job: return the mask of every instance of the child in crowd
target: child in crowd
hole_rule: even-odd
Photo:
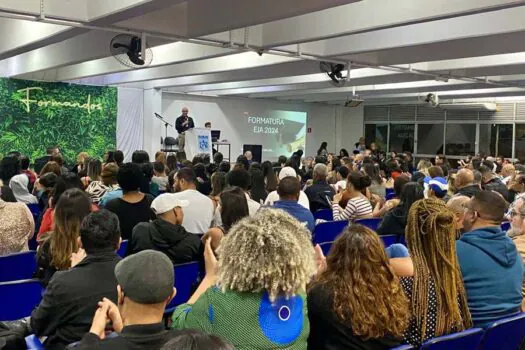
[[[166,175],[164,163],[160,162],[161,161],[156,161],[153,165],[154,175],[152,179],[152,182],[156,183],[159,187],[159,191],[163,192],[167,191],[168,181],[168,176]]]

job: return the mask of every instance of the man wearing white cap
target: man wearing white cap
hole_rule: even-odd
[[[157,219],[151,222],[142,222],[134,227],[130,247],[131,254],[150,249],[155,250],[165,253],[175,265],[202,259],[203,253],[203,246],[201,241],[197,235],[187,232],[182,225],[184,214],[183,210],[189,206],[189,201],[178,199],[176,194],[167,193],[161,195],[154,199],[151,205],[152,211],[157,215]]]
[[[296,171],[291,167],[285,167],[280,170],[278,177],[280,181],[286,177],[297,177]],[[277,191],[274,191],[269,193],[263,205],[268,205],[273,206],[273,202],[279,201],[280,197]],[[300,191],[299,196],[298,203],[304,207],[309,210],[310,209],[308,197],[306,195],[303,191]]]

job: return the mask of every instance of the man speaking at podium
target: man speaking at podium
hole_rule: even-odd
[[[183,107],[181,113],[182,111],[182,115],[177,118],[175,127],[179,134],[178,140],[179,150],[180,152],[184,152],[185,142],[185,133],[186,131],[195,127],[194,122],[192,118],[188,116],[188,109],[187,107]]]

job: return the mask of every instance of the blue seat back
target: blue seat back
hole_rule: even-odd
[[[503,231],[507,231],[509,230],[511,226],[510,222],[503,222],[501,225],[502,232]]]
[[[37,336],[33,334],[34,335],[27,336],[25,339],[27,349],[32,350],[43,350],[44,348],[44,346]]]
[[[38,230],[40,226],[40,222],[39,222],[42,211],[39,205],[37,204],[27,204],[27,205],[29,209],[32,214],[35,224],[35,231],[33,237],[29,240],[28,245],[30,250],[36,250],[36,249],[38,245],[37,240],[37,236]]]
[[[117,252],[117,253],[120,257],[124,258],[126,255],[128,244],[128,240],[123,240],[121,243],[120,247]]]
[[[313,237],[313,243],[317,244],[334,241],[336,238],[344,229],[348,225],[348,221],[345,220],[341,221],[334,221],[321,223],[315,226]]]
[[[468,349],[476,349],[483,335],[483,329],[479,328],[473,328],[461,332],[455,333],[434,338],[428,340],[422,344],[421,349],[430,350]]]
[[[397,235],[383,235],[379,237],[382,239],[380,240],[382,240],[385,247],[386,248],[392,245],[393,244],[398,243],[398,239]]]
[[[332,240],[331,242],[327,242],[321,243],[319,244],[321,248],[324,255],[327,256],[329,253],[332,246],[334,242]]]
[[[381,218],[364,218],[366,219],[361,219],[355,220],[355,223],[358,224],[362,225],[369,228],[374,231],[377,231],[377,229],[381,221]]]
[[[199,279],[200,275],[200,262],[192,262],[174,266],[175,277],[175,281],[174,286],[176,289],[176,295],[172,301],[167,305],[165,313],[173,312],[174,308],[179,305],[183,304],[187,302],[191,296],[194,288]]]
[[[31,315],[32,310],[41,302],[43,289],[41,283],[35,279],[25,280],[0,283],[0,300],[3,300],[2,307],[0,307],[0,321],[6,321],[17,320]]]
[[[33,277],[33,274],[36,270],[36,251],[28,251],[26,252],[16,253],[4,256],[0,256],[0,282],[5,282],[10,281],[30,279]]]
[[[521,314],[499,320],[495,322],[485,329],[485,333],[481,341],[479,349],[518,349],[525,336],[525,313],[519,313]]]
[[[389,193],[387,193],[385,197],[385,201],[386,199],[387,201],[395,198],[396,197],[395,193],[391,192]]]
[[[333,221],[333,214],[332,209],[319,209],[321,210],[317,210],[313,215],[315,220],[320,219],[328,221]]]
[[[416,349],[411,345],[407,344],[403,344],[403,345],[398,346],[394,348],[389,349],[391,350],[409,350]]]

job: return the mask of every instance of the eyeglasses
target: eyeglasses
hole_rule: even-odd
[[[512,217],[519,216],[522,218],[524,218],[525,216],[525,214],[523,214],[519,213],[514,210],[513,210],[508,214]]]

